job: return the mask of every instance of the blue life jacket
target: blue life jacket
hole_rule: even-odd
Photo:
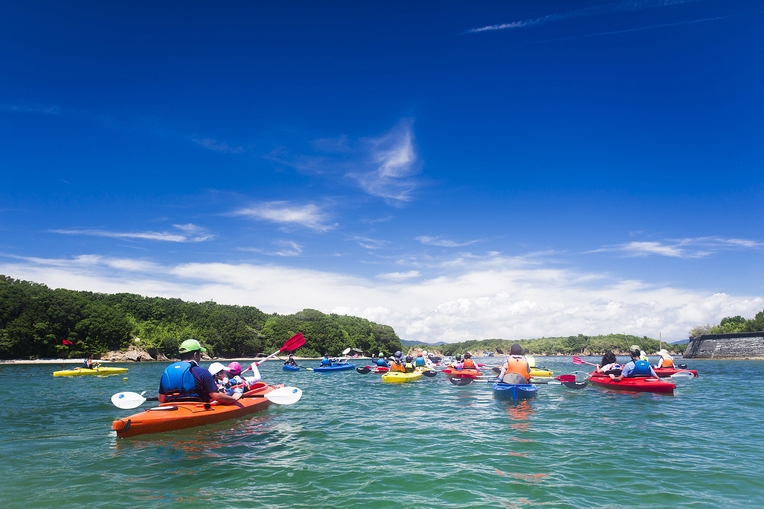
[[[321,366],[331,366],[331,360],[327,359],[329,358],[325,358],[320,361]]]
[[[634,368],[630,373],[630,377],[641,376],[652,376],[651,368],[648,362],[643,360],[638,360],[634,362]]]
[[[193,364],[181,361],[168,366],[163,373],[160,384],[164,394],[170,399],[200,398],[196,382],[197,378],[193,373],[192,369]]]
[[[419,356],[415,358],[415,366],[419,367],[423,367],[426,366],[426,362],[424,358]]]
[[[384,367],[388,367],[388,365],[386,361],[384,359],[380,358],[376,361],[377,366]]]

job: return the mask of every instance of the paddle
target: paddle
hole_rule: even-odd
[[[288,339],[280,349],[272,354],[259,361],[258,364],[262,363],[284,351],[297,350],[305,344],[305,339],[303,334],[304,333],[300,332]]]
[[[584,364],[593,366],[597,366],[597,364],[588,362],[583,360],[581,357],[577,356],[573,356],[572,358],[572,362],[579,365]]]
[[[431,369],[429,370],[422,371],[423,376],[430,377],[434,377],[437,375],[437,371]]]
[[[249,395],[243,395],[242,397],[248,398],[264,397],[273,403],[281,405],[288,405],[298,402],[302,395],[301,389],[294,387],[283,387],[264,394]],[[136,408],[141,405],[146,401],[158,401],[158,397],[153,397],[145,398],[143,395],[145,391],[139,394],[132,392],[124,392],[115,394],[111,397],[111,401],[117,408],[124,409],[131,409]]]
[[[367,374],[372,371],[370,370],[373,369],[369,366],[360,366],[355,368],[358,373],[365,374]]]
[[[695,378],[695,376],[692,372],[688,371],[680,371],[671,375],[670,374],[670,378],[675,379],[690,379]]]

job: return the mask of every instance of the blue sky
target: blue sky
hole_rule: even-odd
[[[0,7],[0,273],[68,289],[134,293],[245,305],[284,314],[307,308],[361,316],[393,326],[403,339],[454,341],[623,332],[672,340],[685,339],[690,328],[739,314],[749,318],[763,309],[764,109],[764,10],[758,2],[701,0],[503,2],[7,2]]]

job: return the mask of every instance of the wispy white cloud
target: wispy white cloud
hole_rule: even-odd
[[[461,247],[470,245],[481,241],[479,240],[473,240],[462,242],[458,242],[454,241],[438,236],[434,237],[428,236],[419,236],[414,239],[426,245],[430,245],[442,247]]]
[[[201,242],[213,239],[216,236],[206,229],[192,224],[179,224],[173,226],[181,232],[156,232],[152,231],[136,232],[118,232],[100,229],[56,229],[48,230],[52,233],[56,233],[66,235],[83,235],[114,238],[125,239],[136,239],[147,240],[182,243],[187,242]]]
[[[320,207],[314,204],[296,205],[286,201],[276,201],[263,203],[250,207],[237,210],[230,214],[234,216],[240,216],[287,225],[299,225],[313,230],[322,231],[327,231],[336,227],[338,225],[328,223],[328,214]]]
[[[764,243],[746,239],[725,238],[710,236],[706,237],[677,239],[669,239],[661,241],[634,241],[617,245],[603,247],[589,252],[622,252],[632,256],[648,256],[655,255],[679,258],[702,258],[718,252],[737,249],[754,249],[764,247]]]
[[[403,339],[458,341],[483,338],[502,338],[509,339],[623,332],[657,337],[660,332],[665,341],[686,338],[689,330],[699,324],[716,323],[726,316],[753,316],[764,307],[763,296],[734,295],[683,289],[636,280],[617,279],[605,274],[564,269],[540,261],[498,256],[477,257],[425,278],[416,270],[386,273],[371,279],[326,271],[303,269],[272,264],[208,263],[159,264],[144,260],[106,258],[94,255],[85,255],[74,258],[50,259],[0,256],[0,273],[57,287],[104,292],[129,292],[199,301],[213,300],[225,304],[254,305],[266,312],[291,313],[304,308],[358,316],[391,325]]]
[[[362,247],[366,249],[373,250],[382,249],[390,243],[385,240],[374,239],[366,237],[360,236],[354,236],[350,239],[356,242]]]
[[[501,30],[527,27],[545,24],[566,19],[590,16],[623,11],[634,11],[653,8],[658,8],[689,3],[699,0],[629,0],[616,3],[598,5],[572,11],[561,13],[550,14],[545,16],[501,24],[485,26],[468,30],[464,33],[477,33],[489,31]]]
[[[398,281],[401,281],[410,279],[415,278],[420,276],[420,271],[412,270],[407,272],[396,272],[380,274],[376,277],[383,279]]]
[[[200,138],[191,136],[191,141],[207,149],[218,152],[238,154],[243,152],[246,150],[241,146],[231,146],[225,141],[220,141],[209,138]]]
[[[321,155],[302,154],[298,155],[291,154],[285,147],[278,147],[265,157],[276,163],[294,168],[298,171],[315,175],[322,175],[336,181],[337,177],[341,176],[370,195],[379,197],[392,204],[398,204],[411,201],[415,190],[423,184],[415,177],[420,171],[421,163],[416,151],[411,119],[403,119],[389,131],[381,135],[353,140],[344,135],[334,138],[325,138],[309,142],[314,150],[322,152]]]
[[[24,113],[33,113],[45,115],[60,116],[62,113],[60,108],[56,106],[43,105],[37,104],[2,104],[0,107],[0,111],[6,111]]]
[[[250,247],[237,248],[239,251],[254,252],[273,256],[288,257],[299,256],[302,252],[302,247],[297,242],[282,240],[277,240],[270,243],[277,248],[273,249],[269,249]]]

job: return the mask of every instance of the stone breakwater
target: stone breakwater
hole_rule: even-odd
[[[691,338],[683,358],[710,359],[764,359],[764,332],[747,332],[745,333],[715,334],[709,334]]]

